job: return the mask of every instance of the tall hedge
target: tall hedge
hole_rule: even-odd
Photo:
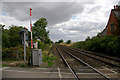
[[[72,47],[80,48],[83,49],[91,51],[103,53],[109,55],[120,56],[119,52],[120,48],[120,36],[114,36],[116,37],[112,36],[103,36],[105,37],[101,37],[97,38],[99,37],[94,37],[91,39],[84,41],[77,42],[72,45]]]

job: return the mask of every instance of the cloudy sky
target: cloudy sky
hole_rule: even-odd
[[[45,18],[46,18],[48,22],[47,29],[48,30],[50,31],[49,36],[51,40],[56,41],[63,39],[64,41],[69,40],[70,40],[74,41],[72,42],[85,40],[86,37],[89,36],[91,37],[96,35],[97,33],[102,31],[105,27],[108,21],[111,9],[113,9],[114,5],[117,5],[119,1],[120,0],[91,0],[87,1],[80,0],[82,1],[76,0],[78,1],[74,0],[68,2],[66,1],[62,2],[64,1],[34,1],[36,0],[29,2],[30,1],[23,2],[25,1],[18,2],[14,0],[13,0],[10,2],[7,1],[9,0],[6,0],[2,1],[2,22],[0,22],[6,25],[6,26],[4,27],[9,28],[9,26],[13,24],[19,26],[24,26],[28,28],[30,31],[29,18],[29,8],[32,8],[32,23],[33,23],[40,18],[44,17]]]

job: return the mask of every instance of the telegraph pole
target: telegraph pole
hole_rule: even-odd
[[[31,11],[32,9],[30,7],[30,21],[31,33],[31,47],[33,50],[33,44],[32,33],[32,27],[31,16]]]

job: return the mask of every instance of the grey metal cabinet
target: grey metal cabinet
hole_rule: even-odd
[[[32,52],[32,60],[33,66],[40,66],[41,63],[42,65],[42,49],[33,49]]]

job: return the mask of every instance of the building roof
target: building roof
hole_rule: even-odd
[[[102,37],[102,36],[106,36],[107,34],[107,26],[100,34],[99,36]]]

